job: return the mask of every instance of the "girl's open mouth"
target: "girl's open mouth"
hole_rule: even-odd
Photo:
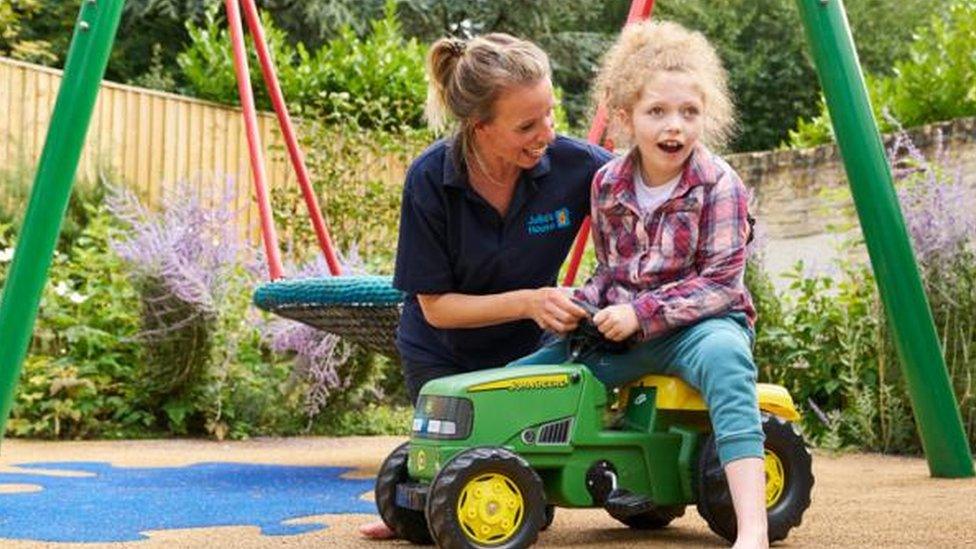
[[[658,147],[663,151],[667,153],[672,154],[679,152],[685,146],[681,143],[676,141],[666,141],[658,143]]]

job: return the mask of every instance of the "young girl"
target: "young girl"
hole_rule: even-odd
[[[767,547],[763,434],[756,393],[756,369],[751,356],[755,310],[743,280],[749,230],[746,188],[730,166],[708,148],[721,146],[729,135],[733,116],[724,69],[714,49],[701,34],[672,23],[646,22],[627,27],[606,57],[596,83],[597,96],[609,110],[617,143],[631,143],[631,151],[602,167],[595,175],[590,196],[594,243],[599,265],[577,296],[600,309],[592,319],[607,340],[636,342],[628,352],[580,357],[603,383],[615,387],[653,372],[678,376],[701,391],[710,410],[720,460],[725,470],[737,515],[737,547]],[[560,340],[521,360],[516,364],[553,363],[567,359],[567,340]]]

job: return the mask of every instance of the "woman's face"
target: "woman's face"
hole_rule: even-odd
[[[548,145],[555,137],[553,126],[553,111],[555,103],[551,81],[547,78],[536,83],[505,89],[494,103],[494,115],[492,120],[475,124],[476,147],[489,166],[516,166],[522,169],[529,169],[535,166],[542,158]]]

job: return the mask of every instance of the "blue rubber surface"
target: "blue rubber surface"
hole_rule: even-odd
[[[254,304],[263,310],[274,311],[277,307],[289,306],[298,304],[311,306],[319,304],[324,305],[393,305],[403,302],[403,293],[391,287],[392,278],[388,276],[337,276],[331,277],[296,279],[284,279],[264,284],[256,289],[253,299]]]
[[[285,525],[282,521],[321,514],[375,513],[375,505],[359,497],[373,489],[374,479],[342,479],[338,477],[350,469],[331,467],[311,467],[226,463],[201,463],[183,467],[161,468],[120,468],[100,462],[19,463],[20,468],[90,473],[82,477],[59,477],[41,474],[0,473],[0,484],[29,484],[42,486],[39,492],[0,493],[0,538],[60,542],[116,542],[146,539],[141,531],[239,525],[258,525],[264,535],[291,535],[323,529],[321,524]]]

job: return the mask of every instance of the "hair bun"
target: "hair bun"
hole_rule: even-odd
[[[465,53],[467,46],[467,40],[460,38],[452,38],[449,42],[449,47],[452,54],[457,57],[461,57]]]

